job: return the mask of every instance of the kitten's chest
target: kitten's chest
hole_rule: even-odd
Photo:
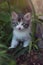
[[[20,31],[14,30],[14,32],[13,33],[16,38],[20,40],[24,40],[30,38],[30,34],[28,33],[31,33],[27,30],[28,31]]]

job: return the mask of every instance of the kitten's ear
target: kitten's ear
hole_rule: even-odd
[[[31,20],[31,13],[27,13],[24,15],[24,19],[28,21],[29,20]]]
[[[11,14],[12,19],[17,19],[18,17],[17,13],[13,11]]]

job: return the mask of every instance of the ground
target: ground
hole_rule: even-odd
[[[27,53],[23,55],[22,55],[16,59],[17,65],[43,65],[43,51],[42,48],[39,52],[33,51],[32,50],[30,54],[28,53]]]

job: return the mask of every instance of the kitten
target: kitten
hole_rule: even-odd
[[[29,12],[24,15],[22,14],[18,14],[14,12],[12,12],[11,17],[12,21],[11,21],[13,29],[13,37],[11,42],[11,46],[8,48],[14,48],[18,45],[19,41],[23,41],[23,47],[27,47],[31,41],[31,35],[30,37],[31,29],[31,13]]]

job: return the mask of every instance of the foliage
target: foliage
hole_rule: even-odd
[[[5,45],[1,44],[0,44],[0,65],[4,65],[2,64],[7,65],[16,65],[16,64],[15,60],[11,58],[11,55],[10,57],[7,53],[6,55],[7,47]]]
[[[33,13],[32,18],[32,31],[31,38],[32,36],[32,41],[29,46],[29,54],[31,52],[32,48],[38,50],[39,50],[39,48],[37,44],[40,39],[37,38],[37,40],[35,36],[37,35],[35,35],[36,33],[36,29],[37,23],[40,23],[41,25],[41,22],[36,14],[35,9],[31,0],[29,0],[31,4],[32,8],[32,15]]]
[[[0,43],[7,44],[9,43],[9,39],[10,40],[12,35],[11,30],[10,21],[10,17],[9,13],[1,12],[0,15]],[[9,30],[8,31],[8,29],[9,29]]]

